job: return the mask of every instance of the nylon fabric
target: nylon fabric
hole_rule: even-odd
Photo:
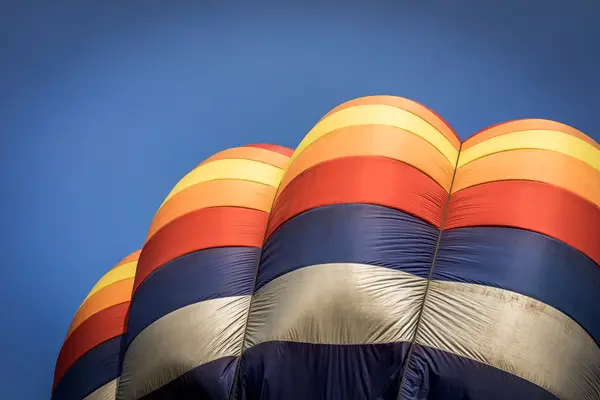
[[[335,130],[311,143],[294,161],[287,170],[278,189],[278,196],[286,188],[288,184],[305,171],[322,163],[343,157],[371,156],[389,158],[412,166],[423,172],[446,190],[449,191],[455,167],[430,144],[412,133],[398,128],[382,125],[358,125]]]
[[[128,302],[111,307],[100,312],[89,318],[74,331],[65,342],[59,353],[55,369],[55,374],[54,387],[58,383],[71,366],[82,356],[96,346],[108,340],[121,335],[125,329],[125,316],[129,307]]]
[[[112,269],[99,280],[86,297],[80,306],[81,307],[89,298],[102,289],[119,281],[129,279],[134,277],[136,272],[137,265],[138,261],[129,261],[131,262],[124,263],[113,269]]]
[[[146,242],[159,230],[172,221],[190,212],[205,208],[220,207],[237,207],[269,212],[271,208],[276,189],[270,186],[248,181],[232,180],[218,180],[199,183],[181,191],[169,199],[157,212],[150,226]]]
[[[504,151],[523,149],[538,149],[558,152],[578,159],[588,164],[599,172],[600,170],[600,149],[585,141],[568,134],[556,131],[542,130],[529,130],[509,133],[488,139],[461,152],[458,162],[459,168],[479,158]]]
[[[202,365],[191,370],[148,394],[143,397],[143,400],[161,400],[184,399],[227,399],[231,388],[233,384],[238,357],[222,357],[216,360]]]
[[[100,344],[89,351],[79,358],[68,370],[53,389],[52,400],[80,400],[89,395],[102,386],[118,377],[119,371],[119,357],[121,337],[115,337]]]
[[[123,335],[133,287],[133,279],[140,251],[135,251],[120,261],[101,278],[77,310],[70,325],[56,362],[52,394],[52,400],[87,399],[95,400],[114,399],[114,387],[110,382],[118,378],[118,370],[120,358],[120,346]]]
[[[395,107],[412,113],[420,117],[438,130],[452,143],[454,147],[458,149],[461,144],[459,137],[443,118],[432,110],[425,106],[412,100],[396,96],[382,95],[373,95],[353,99],[335,107],[322,118],[323,119],[341,110],[362,105],[385,105]]]
[[[115,269],[119,267],[124,264],[134,261],[137,261],[141,252],[141,249],[132,253],[126,257],[124,258],[112,268],[110,269]]]
[[[235,159],[224,159],[214,161],[200,166],[190,172],[182,179],[175,186],[163,202],[159,208],[163,206],[167,201],[177,193],[193,185],[203,182],[224,179],[230,179],[245,180],[271,186],[276,188],[281,180],[283,174],[283,170],[268,164],[251,160]]]
[[[600,210],[593,204],[565,190],[544,183],[529,181],[500,181],[475,186],[453,194],[449,203],[447,220],[444,226],[445,230],[470,226],[499,226],[519,228],[541,233],[561,241],[580,251],[600,266]]]
[[[99,388],[90,395],[86,396],[84,400],[114,400],[116,395],[117,382],[116,378]]]
[[[447,352],[424,346],[416,345],[413,351],[409,367],[402,390],[401,400],[422,400],[426,399],[437,400],[462,399],[503,400],[510,399],[521,400],[557,400],[560,399],[548,391],[537,385],[517,376],[485,364]]]
[[[424,278],[428,275],[439,232],[436,228],[417,218],[396,210],[374,205],[360,204],[340,204],[311,210],[294,218],[280,227],[265,243],[256,280],[255,291],[279,276],[310,265],[334,263],[352,263],[365,264],[400,270]]]
[[[117,396],[117,400],[137,400],[197,367],[220,358],[239,355],[246,317],[250,301],[250,296],[237,296],[202,301],[179,309],[161,318],[142,331],[131,343],[126,351]]]
[[[118,281],[101,289],[85,301],[75,315],[66,336],[68,338],[72,333],[78,327],[90,317],[107,308],[120,304],[129,302],[131,298],[131,294],[133,286],[133,278]]]
[[[252,144],[244,146],[242,147],[251,147],[264,149],[279,153],[287,157],[291,157],[293,153],[293,150],[289,148],[283,146],[272,144],[258,143],[260,144]]]
[[[134,286],[134,293],[143,281],[153,272],[175,258],[200,250],[216,247],[238,246],[243,247],[261,247],[268,218],[268,214],[261,211],[232,207],[217,207],[193,211],[171,222],[154,235],[145,245],[139,261]]]
[[[240,296],[251,296],[253,287],[253,280],[260,252],[259,248],[222,247],[204,250],[192,253],[176,259],[157,270],[144,281],[137,291],[130,310],[127,339],[128,345],[144,329],[162,317],[181,308],[198,302],[220,298]]]
[[[447,192],[430,178],[409,165],[385,158],[373,157],[348,157],[325,162],[306,171],[287,186],[275,204],[271,213],[267,230],[267,237],[289,219],[314,208],[338,204],[358,203],[379,205],[405,212],[418,217],[432,225],[439,227],[443,216],[443,208],[448,196]],[[344,173],[352,179],[339,179]]]
[[[600,172],[583,162],[574,158],[560,153],[543,150],[529,149],[523,149],[497,153],[476,160],[458,169],[452,189],[454,193],[466,188],[494,181],[511,180],[528,180],[546,183],[565,189],[596,205],[600,210]]]
[[[490,365],[523,378],[542,387],[559,398],[567,400],[590,400],[600,398],[600,349],[590,336],[577,323],[561,312],[539,301],[513,292],[487,286],[453,282],[432,281],[429,286],[427,301],[424,306],[421,325],[417,335],[417,344],[445,351]]]
[[[246,146],[244,147],[238,147],[224,150],[211,156],[198,165],[199,166],[213,161],[225,159],[245,159],[265,163],[284,170],[288,164],[289,156],[271,150],[255,147]],[[291,149],[290,152],[289,150],[291,157]]]
[[[365,399],[396,400],[402,367],[410,344],[405,342],[363,345],[333,345],[276,341],[260,344],[245,351],[241,363],[241,373],[238,398],[243,400],[270,399],[302,400],[313,399],[342,400],[361,400]]]
[[[403,129],[411,132],[429,142],[442,154],[447,158],[451,165],[455,165],[458,154],[458,150],[440,131],[418,116],[405,110],[385,105],[362,105],[338,111],[319,121],[304,138],[297,147],[289,162],[292,163],[304,149],[319,138],[337,129],[358,125],[386,125]]]
[[[472,227],[443,231],[432,279],[437,280],[479,284],[509,290],[540,301],[562,312],[578,323],[600,346],[600,304],[597,300],[600,289],[600,268],[590,259],[575,249],[559,241],[537,233],[519,229],[496,227]]]
[[[279,277],[264,286],[254,294],[248,321],[245,349],[269,341],[287,341],[323,344],[370,344],[409,341],[414,335],[419,307],[426,283],[423,279],[401,271],[361,264],[323,264],[304,267]]]
[[[506,134],[520,131],[539,130],[544,130],[562,132],[584,141],[590,144],[600,150],[600,144],[595,141],[590,137],[582,132],[568,125],[555,121],[540,119],[522,119],[509,121],[491,126],[476,133],[463,142],[462,149],[465,150],[488,139]]]

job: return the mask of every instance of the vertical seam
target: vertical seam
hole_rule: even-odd
[[[239,352],[239,357],[235,372],[234,379],[228,398],[230,400],[234,399],[235,397],[241,366],[243,353],[246,340],[248,323],[253,301],[254,301],[254,292],[258,273],[265,243],[272,213],[275,204],[278,197],[279,188],[291,163],[290,161],[284,170],[281,180],[278,185],[270,208],[268,214],[267,222],[260,249],[260,253],[256,265],[252,285],[252,291],[244,328],[243,337]]]
[[[402,390],[414,349],[421,325],[422,317],[426,303],[432,276],[435,268],[435,264],[440,245],[441,239],[445,224],[454,182],[458,167],[458,163],[462,147],[462,141],[458,150],[456,162],[454,169],[451,183],[443,213],[440,229],[428,276],[423,299],[419,311],[414,335],[411,341],[410,346],[404,366],[400,381],[397,397],[396,400],[401,400]]]

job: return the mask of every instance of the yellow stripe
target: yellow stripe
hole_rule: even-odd
[[[527,130],[506,134],[488,139],[469,148],[461,152],[458,164],[459,168],[468,163],[491,154],[512,150],[523,149],[537,149],[555,151],[583,161],[600,172],[600,151],[590,144],[580,139],[568,134],[556,131],[544,130]]]
[[[234,179],[255,182],[263,184],[277,188],[283,176],[283,170],[272,165],[257,161],[242,159],[225,159],[223,160],[217,160],[201,165],[186,175],[173,189],[162,203],[161,207],[172,197],[179,192],[189,187],[201,182],[224,179]]]
[[[440,153],[444,155],[452,165],[456,165],[456,160],[458,156],[458,151],[453,145],[441,132],[418,116],[405,110],[390,106],[384,105],[363,105],[340,110],[325,118],[315,125],[311,131],[307,134],[295,151],[290,161],[290,165],[304,149],[319,138],[334,130],[351,126],[373,124],[392,126],[412,132],[425,140],[435,147]]]
[[[80,307],[94,294],[100,290],[114,283],[125,279],[134,278],[136,270],[137,264],[137,260],[122,265],[118,267],[113,269],[103,276],[92,289],[90,292],[81,304]]]

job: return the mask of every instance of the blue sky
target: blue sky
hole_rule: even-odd
[[[177,180],[210,154],[232,146],[257,142],[270,142],[294,147],[325,112],[345,100],[369,94],[393,94],[418,100],[442,115],[463,138],[486,126],[510,119],[529,117],[549,118],[570,124],[600,141],[600,25],[596,22],[600,3],[592,1],[514,0],[492,1],[392,1],[346,2],[306,1],[303,6],[272,6],[258,2],[214,2],[206,1],[159,7],[153,2],[80,2],[69,7],[58,2],[4,1],[0,7],[0,162],[2,230],[0,245],[4,277],[0,282],[0,307],[3,323],[0,333],[0,398],[25,400],[49,398],[55,361],[72,315],[91,287],[115,262],[140,246],[156,209]]]

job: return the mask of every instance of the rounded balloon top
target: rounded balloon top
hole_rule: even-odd
[[[109,397],[115,393],[118,370],[120,343],[121,337],[126,330],[126,317],[130,304],[134,279],[140,251],[139,250],[122,259],[99,280],[86,297],[75,314],[67,333],[56,364],[53,391],[53,399],[83,398],[93,393]]]
[[[227,380],[221,368],[236,371],[230,360],[241,352],[244,325],[268,220],[275,194],[293,151],[277,145],[257,144],[227,149],[207,158],[176,184],[158,210],[151,224],[136,274],[132,306],[129,314],[127,339],[122,349],[124,356],[122,378],[118,388],[119,398],[137,398],[151,393],[158,398],[178,398],[177,392],[186,388],[186,382],[195,379],[196,368],[209,362],[214,368],[204,372],[210,381]],[[203,398],[225,398],[222,385],[214,384],[197,394]]]

